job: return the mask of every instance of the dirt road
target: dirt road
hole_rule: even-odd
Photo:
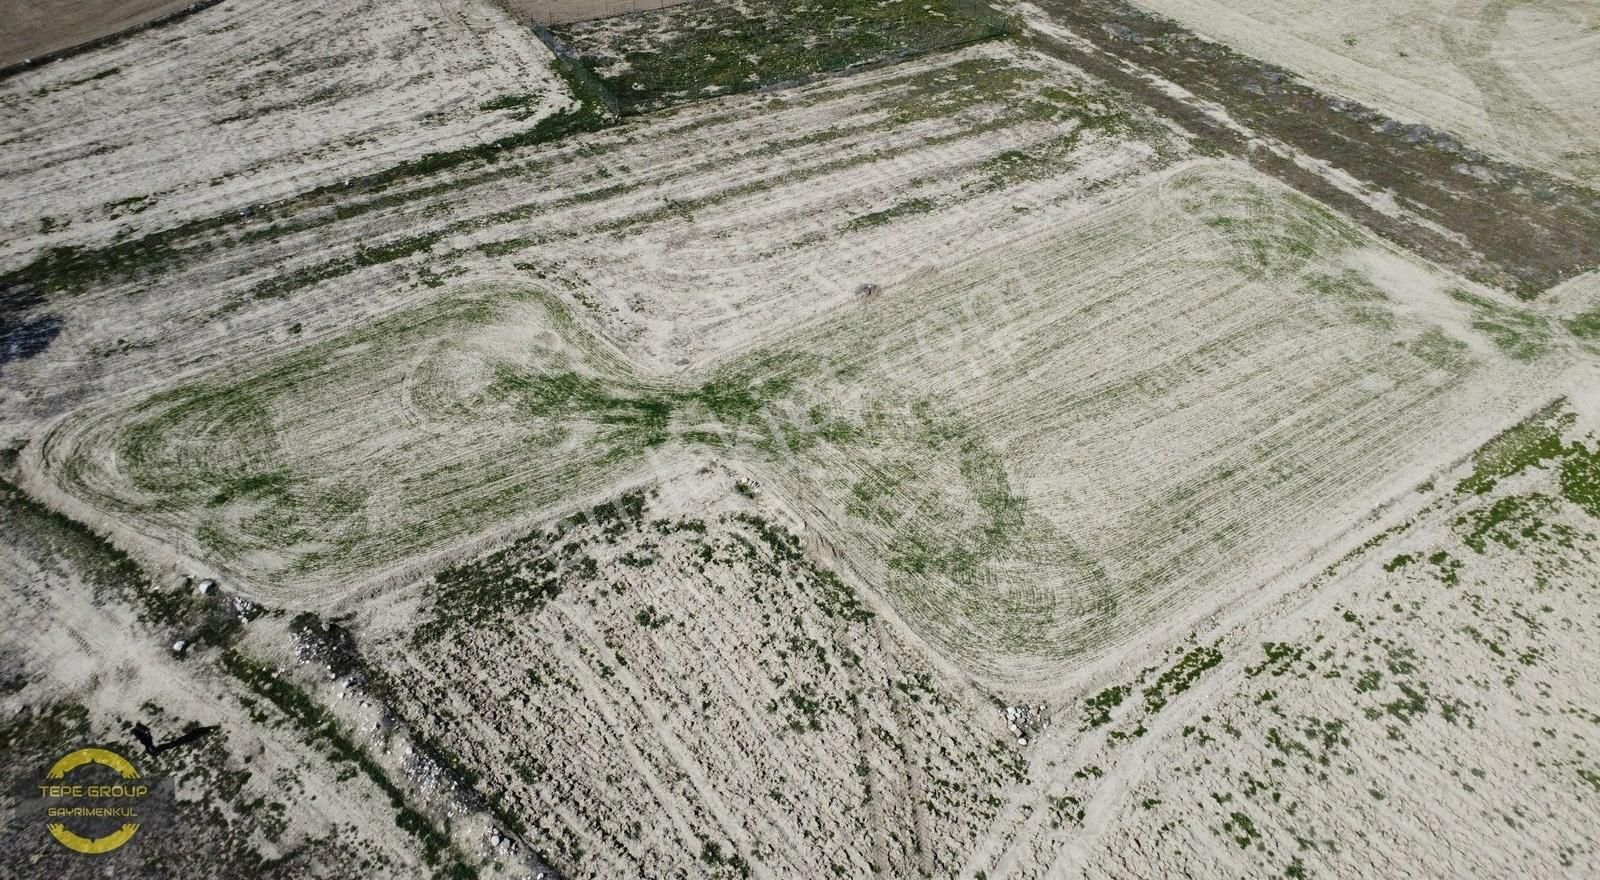
[[[519,19],[531,19],[542,24],[560,24],[608,17],[678,5],[685,0],[500,0],[502,6]]]

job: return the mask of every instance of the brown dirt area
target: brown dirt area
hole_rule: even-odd
[[[518,18],[529,18],[543,24],[561,24],[616,16],[680,5],[685,0],[499,0],[502,6]]]
[[[188,6],[190,0],[126,0],[107,2],[100,0],[3,0],[0,4],[0,13],[8,23],[8,27],[0,31],[0,66],[6,66],[72,47],[140,25]]]

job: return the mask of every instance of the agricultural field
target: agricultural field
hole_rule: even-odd
[[[9,121],[0,142],[9,160],[0,169],[0,187],[29,199],[0,218],[0,258],[8,262],[53,249],[103,246],[110,241],[171,227],[224,210],[254,211],[256,205],[382,170],[407,159],[513,136],[579,114],[580,106],[544,45],[519,33],[501,10],[485,0],[445,7],[422,0],[336,0],[297,8],[289,15],[265,14],[260,0],[229,0],[173,23],[0,80],[0,112]]]
[[[538,289],[486,289],[476,301],[441,300],[301,350],[257,374],[176,386],[151,399],[66,419],[27,450],[24,469],[54,476],[54,489],[266,596],[307,602],[400,569],[508,522],[504,511],[537,510],[675,465],[685,452],[701,449],[749,460],[801,499],[919,629],[979,671],[1054,675],[1062,660],[1096,649],[1176,598],[1278,565],[1307,539],[1308,501],[1358,514],[1415,472],[1415,459],[1530,403],[1568,362],[1565,330],[1544,318],[1405,261],[1314,205],[1225,165],[1174,169],[1071,228],[1011,247],[1003,267],[977,257],[670,381],[647,376],[609,351]],[[1150,450],[1159,436],[1193,443],[1176,469]],[[1071,444],[1041,442],[1070,424],[1080,426]],[[1190,292],[1182,301],[1164,295],[1176,283]],[[1098,340],[1068,350],[1059,339]]]
[[[1386,874],[1481,876],[1527,872],[1552,876],[1587,874],[1600,860],[1591,834],[1600,780],[1594,745],[1600,723],[1587,682],[1588,647],[1600,618],[1592,587],[1599,539],[1600,422],[1593,404],[1559,397],[1393,508],[1370,540],[1276,600],[1199,621],[1128,661],[1073,713],[1081,736],[1054,742],[1036,757],[1061,768],[1052,791],[1011,811],[1018,820],[994,841],[995,864],[1022,873],[1152,877],[1222,869],[1237,876],[1335,876],[1371,870]]]
[[[1253,0],[1138,0],[1136,5],[1178,21],[1204,37],[1232,45],[1250,55],[1291,70],[1324,89],[1403,118],[1424,122],[1459,135],[1480,149],[1594,187],[1600,184],[1600,11],[1593,4],[1563,0],[1503,3],[1480,0],[1413,0],[1404,3],[1352,2],[1334,4]]]
[[[685,107],[669,117],[620,125],[585,138],[529,147],[487,162],[470,158],[430,174],[404,167],[378,184],[297,198],[230,221],[133,238],[59,259],[47,253],[7,274],[14,291],[34,291],[30,315],[52,315],[65,329],[46,352],[7,366],[3,425],[10,432],[61,414],[84,396],[107,397],[157,377],[288,349],[403,308],[491,284],[535,285],[548,291],[648,373],[666,373],[728,354],[758,330],[854,302],[861,283],[892,286],[941,262],[954,262],[982,252],[969,230],[982,227],[1001,240],[1023,237],[1093,205],[1099,192],[1188,154],[1186,142],[1150,119],[1112,107],[1092,82],[1038,52],[984,45],[777,94],[739,96]],[[646,131],[673,142],[666,150],[642,149]]]
[[[225,0],[0,78],[0,152],[0,601],[0,767],[22,779],[82,742],[108,743],[175,782],[173,811],[196,836],[148,834],[102,861],[77,859],[0,804],[0,857],[54,875],[553,877],[1055,877],[1588,875],[1598,870],[1594,583],[1600,571],[1600,204],[1583,139],[1586,12],[1544,0],[1500,10],[1459,2],[1378,13],[1267,10],[1238,2],[936,2],[338,3],[301,9]]]

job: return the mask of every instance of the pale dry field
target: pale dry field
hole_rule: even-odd
[[[1073,725],[1043,742],[1031,765],[1051,767],[1050,781],[1007,808],[991,839],[992,876],[1160,877],[1220,870],[1234,876],[1341,876],[1369,871],[1391,876],[1585,876],[1600,862],[1589,828],[1600,814],[1600,768],[1593,743],[1600,733],[1593,633],[1600,619],[1592,585],[1600,544],[1596,529],[1600,413],[1592,371],[1557,389],[1566,396],[1366,522],[1370,538],[1311,578],[1166,632],[1084,682],[1086,699],[1057,711]]]
[[[1600,7],[1585,0],[1411,0],[1399,3],[1368,0],[1334,3],[1265,0],[1137,0],[1136,5],[1173,19],[1200,34],[1287,69],[1328,92],[1350,98],[1404,120],[1420,122],[1452,132],[1480,150],[1594,187],[1600,184]]]
[[[579,107],[543,44],[496,6],[359,5],[277,11],[229,4],[0,85],[0,101],[28,124],[5,141],[4,212],[3,281],[0,291],[0,331],[17,315],[56,322],[45,347],[0,359],[0,499],[12,515],[0,575],[21,584],[0,608],[44,637],[0,642],[0,708],[82,704],[88,729],[112,735],[153,712],[226,726],[222,809],[253,852],[304,860],[303,873],[559,875],[1105,877],[1222,873],[1245,876],[1585,874],[1593,871],[1600,683],[1591,675],[1600,506],[1600,272],[1523,300],[1411,252],[1045,52],[1039,39],[1078,40],[1030,6],[1032,35],[627,118],[617,125],[473,152]],[[70,99],[79,92],[109,103],[71,135]],[[284,804],[264,830],[237,807],[260,795]],[[1362,205],[1427,217],[1350,179]],[[276,48],[252,68],[235,40]],[[1313,165],[1284,144],[1257,139],[1254,148]],[[354,853],[326,842],[371,826]],[[246,754],[259,775],[231,786]]]
[[[1531,405],[1573,360],[1574,344],[1560,323],[1414,261],[1275,183],[1227,163],[1198,163],[1114,191],[1068,230],[1015,241],[998,261],[979,256],[915,278],[795,330],[749,335],[736,352],[693,369],[653,375],[587,328],[569,306],[537,287],[477,286],[264,364],[83,410],[55,425],[23,454],[30,485],[131,540],[165,548],[276,601],[321,608],[354,588],[404,576],[482,535],[677,463],[701,449],[757,466],[842,547],[850,563],[924,634],[974,672],[1001,682],[1045,681],[1168,612],[1263,579],[1337,538],[1346,524],[1424,474],[1442,452],[1461,454]]]
[[[403,159],[478,143],[531,128],[546,117],[575,107],[566,85],[550,67],[550,51],[487,0],[445,5],[431,0],[348,0],[284,7],[253,0],[231,0],[172,24],[136,34],[109,47],[53,63],[0,81],[0,114],[8,120],[0,144],[8,159],[0,168],[0,254],[7,264],[49,247],[97,245],[227,211],[236,211],[390,167]],[[482,106],[509,97],[515,106],[496,110]]]

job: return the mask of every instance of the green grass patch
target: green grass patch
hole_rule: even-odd
[[[1577,315],[1566,322],[1567,327],[1571,333],[1581,339],[1591,341],[1600,341],[1600,308]]]
[[[1405,349],[1426,364],[1436,369],[1455,374],[1465,373],[1473,366],[1474,361],[1467,343],[1451,335],[1440,327],[1431,326],[1416,338],[1404,343]]]
[[[845,225],[845,232],[852,232],[884,225],[899,217],[925,213],[933,210],[937,206],[933,200],[921,197],[914,197],[897,203],[889,208],[855,217]]]
[[[1083,709],[1084,716],[1080,731],[1087,731],[1110,723],[1112,711],[1123,702],[1130,690],[1128,686],[1120,685],[1109,687],[1086,700]]]
[[[1485,553],[1490,541],[1512,550],[1518,550],[1526,544],[1552,542],[1564,547],[1572,547],[1578,536],[1576,530],[1562,523],[1546,521],[1556,512],[1557,498],[1539,493],[1501,497],[1486,507],[1469,511],[1458,517],[1453,524],[1464,543],[1478,553]]]
[[[1600,448],[1590,446],[1591,438],[1566,439],[1577,420],[1564,401],[1558,401],[1492,440],[1474,455],[1474,472],[1456,485],[1456,493],[1486,494],[1503,481],[1532,468],[1555,467],[1562,496],[1592,516],[1600,518]],[[1508,507],[1486,524],[1484,533],[1515,512]]]
[[[1199,646],[1183,653],[1175,664],[1162,673],[1155,683],[1143,691],[1147,710],[1153,713],[1161,710],[1170,700],[1188,689],[1208,670],[1220,664],[1224,656],[1214,646]]]
[[[1469,308],[1473,315],[1471,327],[1487,337],[1504,353],[1513,359],[1525,362],[1536,360],[1549,350],[1552,333],[1550,322],[1544,317],[1517,307],[1501,303],[1459,288],[1451,288],[1448,293],[1453,299]]]

